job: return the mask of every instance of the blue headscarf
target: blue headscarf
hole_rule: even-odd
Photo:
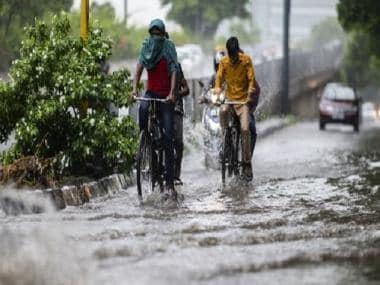
[[[154,68],[163,56],[167,61],[168,67],[168,71],[171,73],[177,71],[177,55],[175,47],[173,42],[167,39],[163,36],[153,35],[149,35],[151,36],[143,41],[142,47],[140,52],[139,61],[147,70]],[[165,32],[165,26],[162,20],[156,19],[150,22],[149,29],[149,33],[153,28],[157,28],[163,35]]]

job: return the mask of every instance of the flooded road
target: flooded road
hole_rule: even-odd
[[[282,284],[380,284],[380,146],[380,126],[373,123],[365,126],[360,134],[354,133],[350,127],[330,127],[324,132],[318,131],[316,122],[307,122],[294,125],[258,142],[254,160],[254,182],[248,186],[229,187],[221,189],[219,172],[205,169],[202,163],[202,152],[192,152],[184,161],[183,186],[181,191],[185,198],[179,206],[150,203],[140,206],[134,186],[110,197],[104,197],[78,208],[70,207],[60,212],[14,217],[6,216],[0,210],[0,284]]]

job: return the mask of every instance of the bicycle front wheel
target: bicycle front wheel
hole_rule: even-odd
[[[229,161],[230,153],[231,139],[229,130],[226,130],[223,139],[222,147],[221,164],[222,184],[225,185],[226,181],[226,173],[228,170]]]
[[[139,144],[139,149],[138,149],[136,165],[137,190],[139,198],[142,198],[143,193],[147,194],[153,192],[154,182],[154,171],[152,150],[153,146],[150,137],[145,130],[140,133]]]
[[[240,147],[241,143],[240,138],[240,132],[237,130],[235,130],[232,140],[235,143],[233,143],[232,160],[232,166],[233,172],[235,176],[239,176],[240,172],[240,168],[241,154]]]

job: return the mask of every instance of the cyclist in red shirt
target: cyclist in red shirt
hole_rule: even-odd
[[[165,26],[162,20],[156,19],[149,24],[149,32],[150,36],[143,42],[134,78],[132,97],[138,97],[138,88],[143,70],[146,69],[148,74],[148,78],[146,91],[144,97],[149,98],[156,98],[167,99],[167,103],[158,103],[159,114],[159,119],[163,133],[163,139],[165,162],[165,174],[166,190],[175,197],[177,196],[174,186],[174,145],[173,141],[174,135],[174,107],[176,87],[176,79],[178,66],[177,61],[177,55],[173,42],[165,38]],[[147,124],[149,112],[149,102],[144,101],[140,103],[139,114],[139,122],[140,130],[147,129]]]

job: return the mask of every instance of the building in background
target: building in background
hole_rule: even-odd
[[[333,16],[337,16],[336,7],[338,0],[291,0],[291,22],[290,33],[292,42],[296,42],[309,37],[312,27],[328,17]],[[257,23],[260,29],[262,42],[282,41],[283,23],[283,11],[284,7],[283,0],[252,0],[252,17]]]

